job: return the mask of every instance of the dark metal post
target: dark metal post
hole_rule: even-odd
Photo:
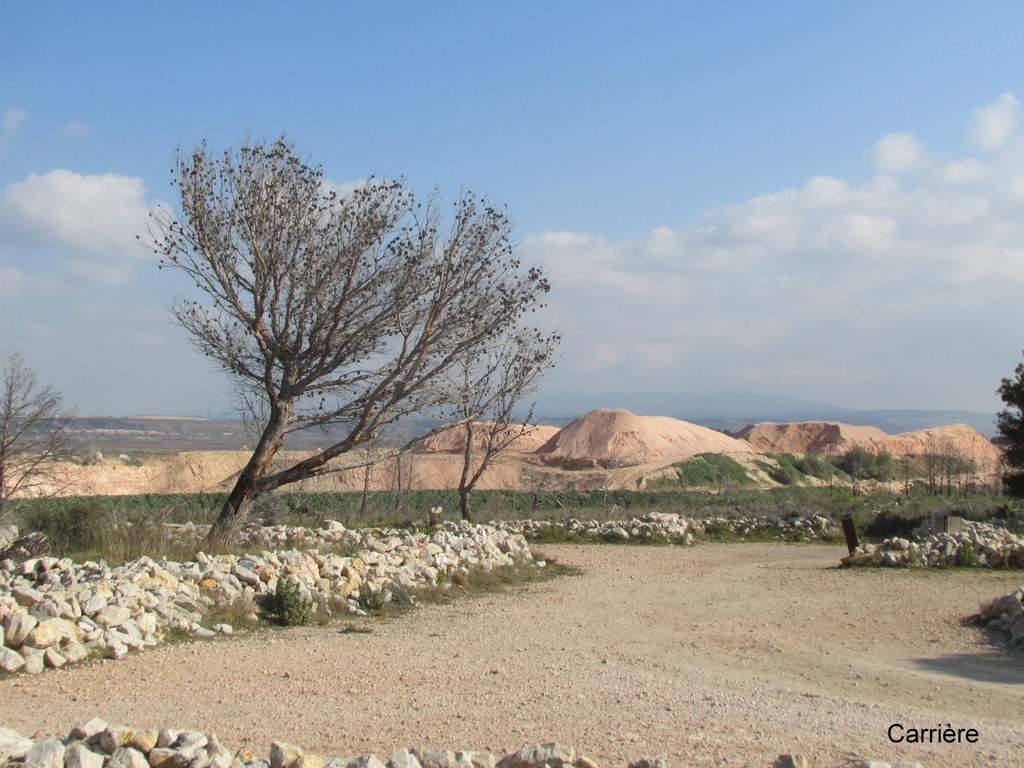
[[[845,538],[849,553],[852,555],[859,545],[858,537],[856,532],[852,515],[848,514],[841,515],[841,521]]]

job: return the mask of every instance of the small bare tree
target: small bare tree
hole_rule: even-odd
[[[373,438],[381,426],[413,413],[432,413],[459,400],[449,373],[516,325],[524,313],[536,309],[550,286],[540,267],[524,268],[514,254],[511,223],[505,212],[468,193],[461,196],[446,227],[435,197],[421,206],[401,182],[371,180],[344,196],[324,181],[322,169],[303,160],[284,137],[271,142],[244,142],[240,148],[215,157],[203,143],[190,152],[177,152],[171,179],[180,195],[180,215],[163,208],[152,211],[151,245],[161,257],[161,264],[187,274],[207,301],[177,300],[173,312],[199,349],[233,377],[237,385],[265,407],[261,436],[209,535],[213,544],[225,543],[245,519],[255,496],[331,470],[328,462]],[[317,454],[279,469],[270,466],[290,431],[340,424],[343,436]]]
[[[62,396],[49,386],[40,386],[33,370],[27,367],[21,355],[13,354],[6,360],[3,370],[3,389],[0,395],[0,520],[6,504],[13,495],[52,485],[54,463],[67,456],[67,429],[72,416],[62,411]]]
[[[481,478],[496,456],[532,430],[534,404],[530,402],[540,378],[554,363],[554,354],[560,338],[554,334],[546,335],[534,328],[521,327],[511,329],[507,338],[500,338],[477,354],[466,358],[461,365],[460,400],[454,415],[461,423],[463,461],[458,488],[462,520],[471,520],[470,496]],[[481,415],[485,420],[475,421]]]

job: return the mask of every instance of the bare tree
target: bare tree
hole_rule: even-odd
[[[496,456],[532,430],[534,404],[527,402],[535,392],[540,378],[554,363],[554,353],[560,338],[554,334],[546,335],[531,326],[510,329],[508,337],[500,338],[477,354],[466,358],[462,363],[460,400],[454,415],[461,421],[463,462],[458,488],[462,520],[471,520],[470,496],[482,476]],[[481,414],[486,420],[474,421]]]
[[[523,267],[513,251],[511,222],[505,212],[466,192],[456,203],[448,226],[444,226],[436,197],[420,205],[401,182],[372,180],[343,195],[325,181],[321,167],[309,164],[284,137],[271,142],[249,142],[215,157],[203,142],[190,152],[177,152],[171,178],[181,198],[180,216],[165,207],[152,211],[151,245],[161,256],[161,265],[181,271],[192,280],[205,301],[180,299],[172,309],[199,349],[233,377],[236,385],[265,404],[262,434],[209,535],[213,544],[226,542],[245,519],[255,496],[330,470],[330,461],[373,438],[381,426],[413,413],[431,413],[458,400],[448,373],[515,325],[524,313],[536,309],[550,286],[540,267]],[[269,465],[291,431],[340,424],[343,436],[321,452],[278,470]]]
[[[52,484],[52,471],[55,463],[66,456],[67,429],[72,416],[62,411],[62,396],[49,386],[40,386],[33,370],[26,366],[23,357],[14,353],[6,360],[3,371],[3,389],[0,395],[0,520],[7,502],[15,493],[46,487]]]

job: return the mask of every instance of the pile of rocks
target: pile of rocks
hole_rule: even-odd
[[[727,530],[730,534],[740,537],[755,535],[775,535],[783,539],[830,539],[839,532],[833,519],[820,513],[812,513],[808,515],[735,517],[716,517],[695,519],[692,524],[695,530],[702,534]]]
[[[220,743],[215,734],[173,729],[151,730],[110,726],[97,718],[75,726],[65,738],[53,737],[33,741],[10,729],[0,728],[0,764],[28,768],[208,768],[541,768],[597,768],[596,763],[573,749],[556,744],[532,745],[498,759],[490,752],[438,749],[396,749],[385,762],[373,754],[350,757],[324,757],[283,741],[273,741],[265,758],[241,749],[233,753]],[[664,760],[642,760],[631,764],[631,768],[664,768]]]
[[[695,536],[726,532],[737,537],[770,535],[785,539],[810,539],[830,538],[838,532],[833,519],[821,514],[789,516],[687,518],[675,513],[652,512],[639,517],[623,520],[601,522],[593,519],[583,520],[572,518],[562,521],[543,521],[525,520],[490,523],[495,527],[524,535],[527,539],[570,538],[617,541],[630,541],[681,544],[692,544]]]
[[[215,608],[232,607],[233,612],[255,620],[256,601],[275,592],[280,579],[289,580],[314,611],[364,613],[362,607],[372,595],[374,605],[389,602],[397,591],[439,586],[475,569],[487,570],[533,559],[524,537],[490,527],[450,523],[429,533],[381,529],[351,531],[330,520],[317,530],[289,528],[286,540],[306,542],[311,549],[264,550],[258,554],[209,556],[199,553],[193,561],[181,563],[144,557],[118,566],[45,557],[0,561],[0,671],[40,672],[44,667],[60,667],[97,653],[114,659],[157,644],[171,631],[204,638],[233,632],[231,624],[206,619]],[[262,540],[274,540],[282,532],[271,529]]]
[[[996,524],[968,521],[964,521],[960,532],[935,532],[931,527],[915,530],[912,538],[895,537],[886,539],[879,544],[864,544],[842,560],[843,565],[877,565],[889,567],[909,567],[916,566],[933,567],[964,566],[1024,568],[1024,537]]]
[[[527,539],[571,538],[592,540],[653,542],[683,544],[692,544],[693,536],[690,531],[691,521],[677,514],[653,512],[642,517],[615,521],[582,520],[575,518],[554,521],[540,520],[493,521],[489,524],[507,532],[523,535]]]
[[[24,737],[10,729],[0,727],[0,765],[12,768],[598,768],[596,762],[572,748],[553,743],[532,745],[498,759],[492,753],[483,751],[458,751],[434,748],[395,749],[385,761],[373,754],[350,757],[329,757],[309,752],[287,742],[273,741],[265,758],[242,749],[233,753],[212,733],[173,729],[151,730],[110,726],[98,718],[75,726],[65,738],[52,737],[35,740]],[[848,768],[922,768],[918,763],[891,763],[875,760],[857,760],[848,764]],[[801,755],[783,754],[774,763],[779,768],[810,768],[810,762]],[[628,768],[667,768],[663,758],[633,760]]]
[[[975,618],[977,623],[991,631],[1003,636],[1009,644],[1024,648],[1024,585],[1021,588],[994,601],[983,609]]]

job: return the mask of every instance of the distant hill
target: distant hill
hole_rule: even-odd
[[[894,410],[859,411],[853,410],[788,413],[740,418],[713,418],[691,417],[687,419],[694,423],[735,434],[745,426],[763,421],[784,422],[799,422],[820,421],[841,422],[852,426],[877,428],[889,434],[897,434],[956,424],[966,424],[991,439],[996,433],[995,414],[954,410]]]
[[[873,426],[892,434],[960,423],[967,424],[988,437],[995,435],[995,413],[959,410],[889,409],[858,410],[819,401],[780,395],[762,395],[754,393],[722,393],[713,395],[630,392],[630,393],[555,395],[542,397],[535,412],[544,415],[543,423],[562,425],[596,408],[623,408],[639,415],[665,415],[715,429],[735,432],[747,425],[763,421],[782,422],[835,421],[855,426]]]
[[[70,428],[72,446],[79,450],[115,451],[128,453],[132,451],[165,452],[227,450],[245,450],[253,445],[256,438],[247,433],[245,423],[240,419],[182,417],[178,416],[82,416],[73,419]],[[326,431],[314,429],[293,433],[286,440],[286,448],[290,450],[311,450],[329,445],[344,434],[339,426]],[[407,441],[430,430],[437,422],[425,420],[410,420],[400,425],[388,425],[382,432],[382,441]]]

